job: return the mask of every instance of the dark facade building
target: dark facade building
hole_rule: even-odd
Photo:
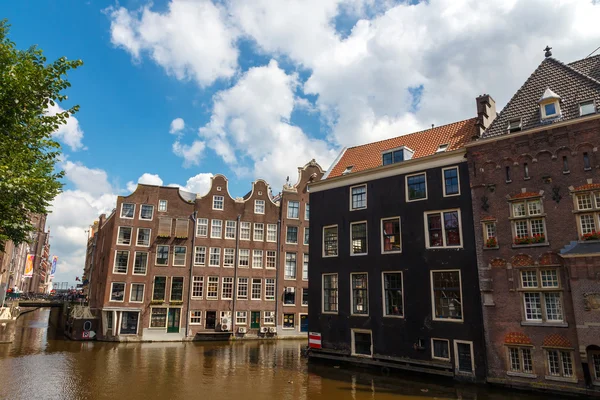
[[[485,110],[481,110],[478,117],[383,141],[345,149],[321,181],[309,185],[311,210],[309,313],[309,331],[320,336],[320,344],[311,348],[310,357],[343,360],[445,375],[468,380],[483,380],[485,376],[485,354],[468,170],[463,146],[487,124]]]
[[[600,225],[600,161],[597,150],[600,145],[600,55],[566,65],[548,55],[517,92],[490,126],[477,141],[467,145],[471,184],[483,313],[488,361],[488,381],[513,386],[543,388],[558,391],[598,393],[600,382],[600,253],[598,229]]]

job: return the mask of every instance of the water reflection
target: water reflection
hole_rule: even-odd
[[[13,344],[0,346],[0,398],[21,399],[195,399],[199,398],[220,399],[327,400],[350,399],[356,400],[377,399],[424,399],[431,398],[496,400],[503,399],[517,399],[534,400],[550,397],[535,397],[518,393],[494,392],[478,386],[466,386],[440,382],[440,378],[381,376],[372,371],[352,370],[330,366],[307,364],[300,354],[305,342],[291,341],[267,342],[251,341],[229,344],[207,343],[165,343],[123,344],[92,342],[71,342],[48,337],[47,322],[49,311],[41,310],[24,316],[19,320],[17,338]]]

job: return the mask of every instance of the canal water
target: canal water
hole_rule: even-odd
[[[145,399],[196,399],[219,400],[224,399],[247,400],[263,399],[274,400],[311,400],[372,399],[391,400],[426,399],[539,400],[552,398],[547,396],[535,396],[518,392],[494,391],[487,387],[456,384],[443,378],[399,375],[385,376],[378,370],[348,369],[344,366],[307,364],[301,353],[306,341],[247,341],[230,344],[216,343],[147,343],[125,344],[94,342],[73,342],[51,337],[47,331],[49,310],[39,310],[22,316],[19,320],[14,344],[0,345],[0,399],[113,399],[122,400]]]

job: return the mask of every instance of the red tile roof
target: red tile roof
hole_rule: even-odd
[[[539,197],[541,196],[539,192],[525,192],[523,193],[519,193],[511,197],[511,199],[519,199],[533,197]]]
[[[404,146],[414,151],[413,159],[433,155],[441,144],[449,144],[447,151],[460,149],[477,134],[476,123],[477,119],[473,118],[442,126],[389,139],[348,148],[337,163],[333,165],[328,178],[341,176],[345,169],[349,166],[353,166],[350,174],[374,168],[382,165],[382,152]]]
[[[591,184],[587,184],[580,186],[574,188],[574,191],[579,191],[595,189],[600,189],[600,183],[593,183]]]
[[[572,348],[572,344],[571,343],[568,339],[563,336],[559,334],[551,334],[546,337],[543,342],[543,346],[552,347],[568,348]]]
[[[512,344],[531,345],[532,343],[531,339],[526,335],[524,333],[518,332],[509,332],[505,337],[505,343],[508,344]]]

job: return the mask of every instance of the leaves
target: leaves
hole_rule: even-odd
[[[79,110],[78,105],[55,115],[45,114],[47,107],[68,98],[61,92],[71,86],[65,77],[69,71],[82,65],[82,60],[68,61],[65,56],[49,64],[41,49],[33,46],[26,50],[18,50],[15,44],[8,39],[9,27],[7,21],[0,22],[0,133],[2,140],[0,140],[0,252],[4,249],[6,241],[11,240],[17,244],[28,240],[33,229],[30,222],[32,214],[46,214],[50,203],[63,187],[59,180],[64,176],[63,171],[57,172],[55,168],[60,155],[60,144],[52,138],[52,133],[67,122],[67,118]]]

